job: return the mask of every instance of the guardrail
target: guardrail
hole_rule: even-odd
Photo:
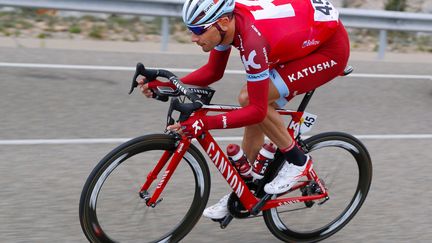
[[[0,5],[15,7],[38,8],[44,8],[75,11],[111,13],[137,15],[158,16],[162,16],[162,51],[166,50],[169,38],[169,24],[168,17],[180,17],[183,0],[147,0],[143,1],[131,0],[18,0],[0,0]],[[376,29],[380,30],[380,36],[378,54],[378,58],[383,58],[387,45],[387,30],[422,32],[432,32],[432,14],[412,13],[390,11],[370,10],[359,9],[339,8],[340,12],[340,17],[346,27],[355,28]]]

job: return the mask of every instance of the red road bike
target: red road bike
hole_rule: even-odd
[[[263,179],[257,182],[244,181],[212,135],[208,131],[196,139],[203,150],[198,149],[189,139],[174,132],[147,135],[135,138],[117,147],[102,159],[89,176],[82,191],[79,212],[81,227],[90,242],[178,242],[190,232],[200,218],[209,198],[210,188],[210,171],[203,153],[205,152],[232,189],[228,202],[229,214],[223,219],[218,221],[221,228],[225,228],[233,218],[246,219],[262,216],[270,232],[280,240],[290,242],[306,242],[317,241],[327,238],[341,229],[351,220],[360,208],[368,194],[372,177],[372,165],[368,151],[360,141],[349,134],[338,132],[329,132],[315,135],[304,140],[301,136],[313,127],[317,117],[304,111],[314,91],[306,93],[297,111],[278,109],[280,115],[292,117],[288,127],[289,134],[295,139],[304,151],[313,157],[314,167],[310,169],[304,180],[300,181],[289,191],[280,195],[271,195],[264,192],[263,188],[266,183],[272,180],[284,161],[282,154],[278,150]],[[167,124],[173,124],[175,115],[179,114],[179,121],[185,120],[193,113],[204,115],[210,112],[226,112],[241,108],[237,106],[209,104],[215,92],[212,88],[186,88],[177,77],[169,71],[145,69],[139,62],[133,81],[130,94],[137,85],[136,80],[140,74],[152,80],[159,76],[166,78],[178,88],[174,89],[161,85],[154,89],[154,98],[165,101],[171,96],[171,102],[167,118]],[[184,97],[188,98],[193,103],[187,103]]]

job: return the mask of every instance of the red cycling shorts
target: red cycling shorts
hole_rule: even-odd
[[[276,101],[279,107],[283,107],[287,102],[297,95],[305,93],[314,89],[328,82],[338,76],[342,74],[347,64],[350,51],[349,39],[346,31],[343,25],[341,23],[338,29],[333,36],[320,46],[317,50],[306,56],[278,66],[270,70],[270,78],[278,90],[280,95],[280,99]]]

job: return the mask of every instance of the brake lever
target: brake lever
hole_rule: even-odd
[[[128,94],[130,95],[133,91],[138,85],[138,83],[136,80],[140,74],[145,77],[146,77],[146,79],[145,83],[147,83],[151,81],[151,80],[155,80],[158,76],[159,74],[159,70],[147,70],[142,63],[137,63],[135,73],[133,77],[133,78],[130,90]]]
[[[176,99],[177,100],[179,99],[177,98],[173,98],[170,103],[169,109],[168,110],[167,119],[167,123],[166,127],[167,127],[174,124],[175,122],[175,121],[172,117],[172,116],[174,109],[173,105]]]
[[[142,67],[144,66],[140,63],[138,63],[136,67],[135,73],[133,77],[131,86],[130,90],[128,94],[130,95],[133,91],[138,85],[138,82],[136,80],[140,74],[139,70],[140,72],[141,70],[141,65]]]

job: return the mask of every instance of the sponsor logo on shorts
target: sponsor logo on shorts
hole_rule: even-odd
[[[315,65],[302,69],[302,70],[292,74],[288,75],[288,78],[291,83],[305,77],[309,76],[310,74],[314,74],[333,67],[334,66],[338,63],[333,60],[331,60],[326,62],[325,62]]]

